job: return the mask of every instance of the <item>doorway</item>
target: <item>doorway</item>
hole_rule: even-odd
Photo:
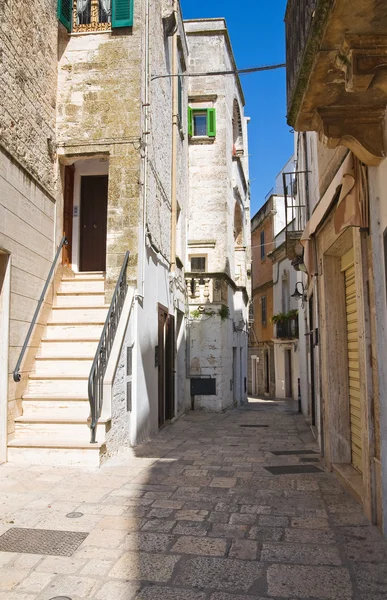
[[[159,304],[158,311],[158,413],[158,423],[160,428],[175,416],[175,320],[173,316],[168,314],[168,310]]]
[[[292,376],[292,353],[291,349],[285,349],[284,353],[285,365],[285,397],[290,399],[294,397],[292,391],[293,387]]]
[[[316,425],[316,396],[315,383],[316,379],[315,374],[315,348],[314,337],[315,333],[314,318],[314,309],[313,294],[312,294],[309,301],[309,360],[310,378],[311,410],[311,424],[314,428]]]
[[[0,251],[0,463],[7,461],[7,429],[8,407],[8,373],[9,329],[10,307],[10,283],[11,279],[10,272],[11,271],[10,264],[11,263],[9,254]]]
[[[264,390],[265,388],[265,394],[268,395],[270,394],[270,370],[269,351],[265,349],[264,354],[264,377],[265,385]]]
[[[237,375],[237,347],[233,347],[233,403],[234,407],[236,407],[238,403],[237,392],[238,394]]]
[[[80,252],[79,263],[80,271],[106,271],[106,245],[107,223],[108,175],[89,175],[81,177],[81,209],[80,244]]]

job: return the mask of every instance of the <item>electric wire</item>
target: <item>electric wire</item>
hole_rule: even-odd
[[[286,63],[280,63],[282,64],[268,65],[264,66],[254,67],[243,69],[238,69],[222,71],[218,71],[198,73],[185,73],[171,74],[155,75],[151,77],[151,81],[158,79],[164,78],[179,77],[206,77],[210,76],[231,75],[241,75],[254,73],[258,72],[274,70],[284,68],[286,68]]]

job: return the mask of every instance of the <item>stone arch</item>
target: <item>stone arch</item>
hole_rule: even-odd
[[[234,241],[236,246],[240,246],[243,245],[244,234],[243,227],[243,215],[242,208],[240,202],[236,199],[234,210]]]
[[[233,143],[235,152],[237,155],[243,154],[244,149],[243,138],[243,131],[241,113],[238,101],[234,98],[233,111]]]

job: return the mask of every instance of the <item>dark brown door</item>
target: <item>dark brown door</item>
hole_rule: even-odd
[[[175,412],[175,320],[172,315],[168,315],[166,323],[166,370],[166,407],[165,411],[167,420],[173,419]]]
[[[158,312],[158,396],[159,416],[158,421],[160,427],[164,425],[166,418],[165,402],[166,396],[166,375],[165,371],[166,361],[165,351],[166,331],[166,323],[168,316],[167,309],[159,305]]]
[[[80,244],[80,271],[105,271],[106,267],[106,243],[107,221],[108,176],[104,175],[102,176],[85,176],[81,178],[81,221]]]
[[[165,422],[170,420],[174,417],[175,411],[175,321],[173,316],[169,315],[167,309],[159,304],[158,313],[158,394],[159,416],[159,427],[163,426]]]
[[[75,169],[74,165],[65,166],[64,181],[64,212],[63,231],[63,235],[67,237],[68,245],[63,247],[62,261],[64,265],[70,266],[72,261],[72,241],[73,219],[73,207],[74,185],[74,175]]]

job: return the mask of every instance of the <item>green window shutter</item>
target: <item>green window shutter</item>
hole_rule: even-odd
[[[133,22],[134,0],[112,0],[112,28],[131,27],[133,26]]]
[[[188,107],[188,136],[191,137],[192,137],[193,133],[193,111],[191,107]]]
[[[215,137],[216,135],[216,109],[212,108],[213,109],[208,109],[207,114],[207,133],[208,137]]]
[[[64,25],[66,29],[70,32],[72,28],[73,1],[74,0],[58,0],[57,9],[57,16],[60,22]]]

